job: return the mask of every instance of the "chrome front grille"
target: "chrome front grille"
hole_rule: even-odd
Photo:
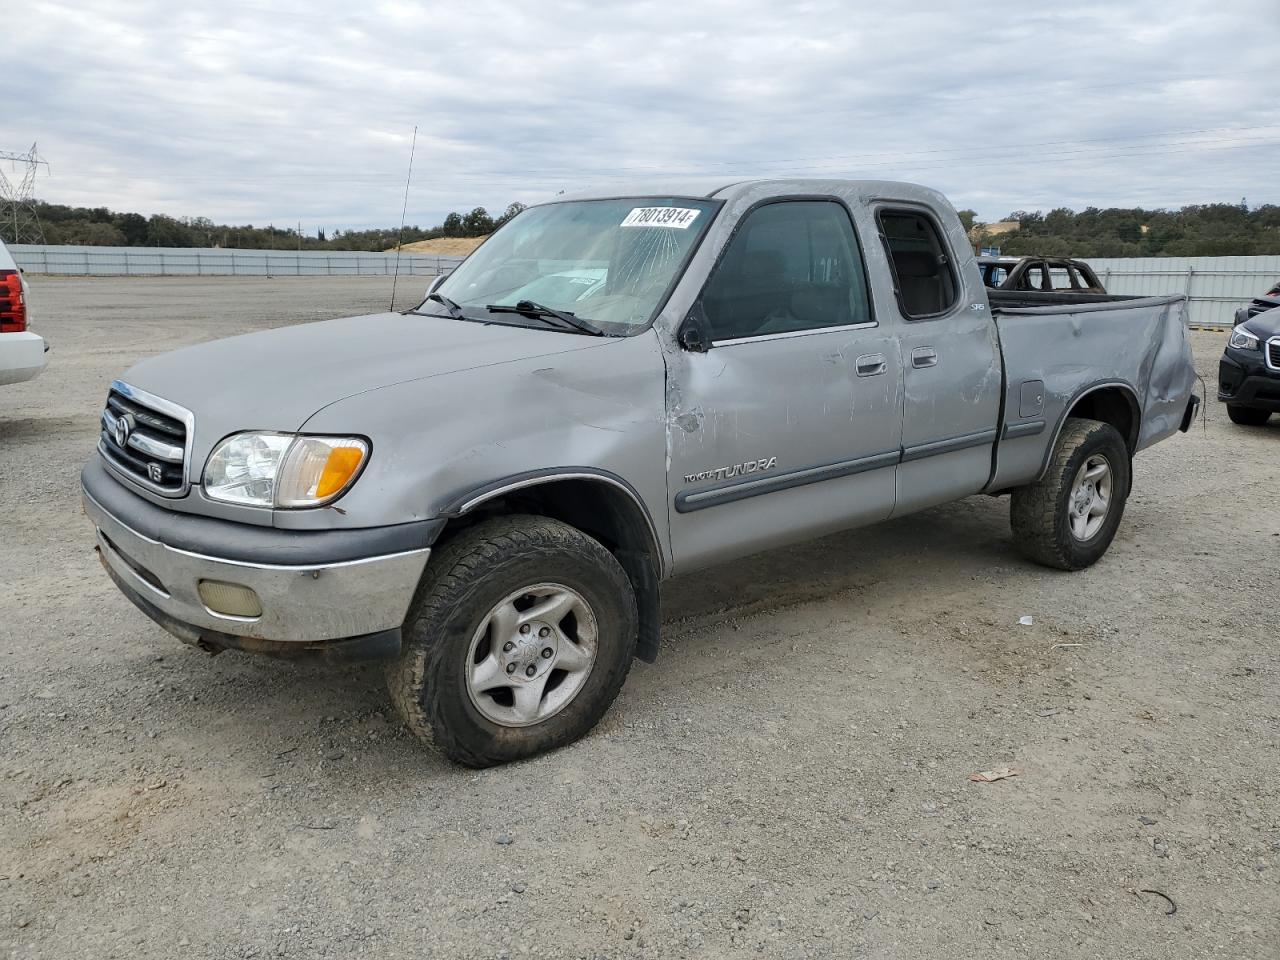
[[[126,479],[158,494],[173,497],[185,495],[189,488],[189,461],[194,422],[192,413],[177,405],[119,381],[112,384],[102,416],[99,450],[107,464]]]

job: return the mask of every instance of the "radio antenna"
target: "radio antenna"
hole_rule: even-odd
[[[418,126],[414,125],[408,169],[406,180],[399,233],[396,248],[395,266],[391,296],[390,310],[395,311],[395,300],[403,238],[412,173],[414,156],[416,148],[416,137]]]

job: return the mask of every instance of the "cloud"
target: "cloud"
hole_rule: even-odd
[[[927,182],[991,220],[1016,209],[1121,205],[1169,206],[1221,200],[1279,201],[1280,77],[1273,65],[1280,29],[1275,0],[1219,5],[1183,1],[960,9],[949,3],[712,2],[602,4],[581,2],[428,4],[389,0],[356,7],[330,0],[299,3],[35,2],[27,5],[5,69],[22,87],[7,107],[4,148],[19,149],[37,139],[53,171],[39,188],[47,200],[245,222],[303,223],[305,229],[391,224],[399,218],[411,130],[419,125],[408,220],[430,226],[450,210],[538,201],[561,191],[644,179],[697,177],[728,182],[756,176],[872,177]]]

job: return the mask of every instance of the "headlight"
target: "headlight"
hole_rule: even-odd
[[[1245,350],[1255,350],[1259,349],[1259,337],[1249,331],[1241,326],[1237,326],[1232,331],[1229,340],[1229,345],[1234,348]]]
[[[215,500],[252,506],[293,508],[320,506],[338,497],[352,484],[368,456],[368,442],[357,438],[302,436],[274,433],[241,433],[225,439],[213,452],[206,463],[203,484],[206,495]]]

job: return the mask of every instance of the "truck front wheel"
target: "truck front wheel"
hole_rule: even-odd
[[[403,653],[387,672],[391,697],[409,729],[453,760],[468,766],[483,767],[527,757],[571,743],[593,727],[615,699],[629,671],[637,643],[638,617],[635,595],[625,571],[604,545],[565,523],[537,516],[509,516],[486,520],[460,533],[432,556],[405,623]]]
[[[1125,443],[1116,429],[1107,423],[1085,418],[1069,418],[1061,433],[1046,474],[1040,481],[1014,490],[1011,499],[1011,523],[1015,544],[1027,557],[1042,565],[1074,571],[1092,565],[1107,551],[1118,529],[1130,485],[1131,460]]]

